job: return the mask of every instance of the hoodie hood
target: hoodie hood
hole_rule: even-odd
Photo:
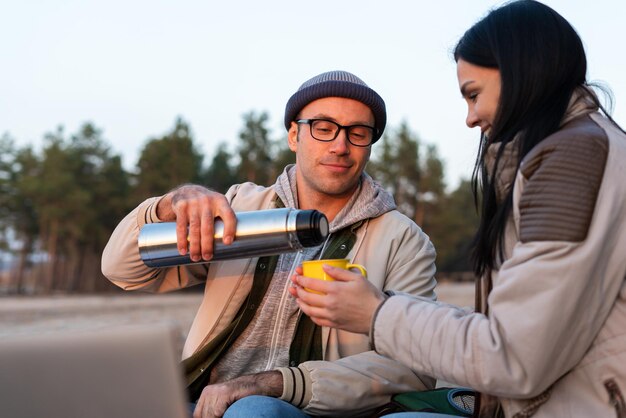
[[[359,185],[350,199],[329,225],[330,231],[332,233],[363,220],[377,217],[396,208],[395,202],[391,194],[384,189],[379,183],[374,181],[367,173],[363,172],[360,179]],[[278,178],[274,186],[276,192],[286,207],[298,208],[296,176],[296,165],[292,164],[287,166]],[[323,212],[323,208],[318,209]]]

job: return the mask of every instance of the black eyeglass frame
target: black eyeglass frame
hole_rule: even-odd
[[[337,138],[339,134],[342,129],[346,131],[346,137],[349,143],[355,146],[360,147],[367,147],[371,146],[375,139],[378,134],[378,129],[374,127],[360,124],[344,126],[337,123],[331,120],[322,118],[313,118],[311,119],[299,119],[295,121],[298,124],[305,124],[309,125],[311,137],[316,140],[322,142],[332,142]],[[313,131],[313,122],[320,121],[332,123],[338,127],[337,131],[332,139],[320,139],[314,136]],[[372,136],[369,143],[367,145],[357,144],[353,143],[350,138],[350,129],[357,127],[372,129]]]

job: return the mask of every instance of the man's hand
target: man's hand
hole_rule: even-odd
[[[236,228],[236,217],[225,196],[197,185],[183,185],[166,194],[159,202],[156,209],[158,218],[164,221],[176,221],[177,241],[178,249],[181,255],[185,255],[188,248],[191,261],[209,260],[213,257],[214,235],[214,219],[220,217],[224,224],[223,244],[229,245],[234,239]]]
[[[206,386],[203,391],[199,399],[193,414],[193,418],[205,418],[222,417],[228,407],[236,401],[244,397],[252,395],[260,395],[276,397],[280,397],[283,389],[283,381],[282,374],[277,371],[260,372],[253,375],[242,376],[226,382]]]
[[[327,265],[323,265],[324,272],[335,279],[334,281],[326,281],[303,276],[302,266],[297,267],[291,279],[294,285],[289,288],[290,294],[295,297],[300,309],[311,318],[313,322],[321,326],[337,328],[356,333],[368,334],[374,314],[377,308],[385,299],[384,293],[360,274]],[[315,290],[318,294],[309,292],[304,288]]]

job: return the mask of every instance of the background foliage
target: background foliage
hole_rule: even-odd
[[[189,123],[179,117],[170,131],[161,137],[148,139],[133,170],[125,171],[120,155],[111,150],[100,129],[92,123],[85,123],[76,133],[68,136],[61,127],[46,135],[40,151],[31,146],[17,147],[9,133],[0,137],[0,253],[0,293],[36,294],[58,292],[102,292],[116,289],[100,273],[100,259],[102,251],[113,229],[126,214],[147,197],[163,194],[182,183],[199,183],[224,193],[230,185],[245,181],[271,185],[287,164],[295,163],[295,154],[288,149],[286,135],[274,138],[268,128],[269,114],[252,111],[243,115],[243,124],[236,141],[220,143],[208,164],[197,148]],[[468,254],[477,219],[469,182],[464,180],[454,191],[446,192],[444,163],[439,157],[435,146],[423,143],[405,122],[398,127],[388,127],[384,136],[375,146],[367,171],[394,195],[399,209],[424,229],[437,247],[439,273],[469,271]]]

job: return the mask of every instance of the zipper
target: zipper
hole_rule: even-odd
[[[529,400],[527,406],[513,415],[513,418],[528,418],[533,416],[542,405],[546,403],[549,399],[552,393],[553,385],[537,396]],[[499,403],[498,407],[500,410],[500,416],[505,416]]]
[[[279,352],[277,345],[286,330],[284,323],[288,318],[284,318],[284,312],[287,306],[286,300],[291,297],[288,290],[292,285],[291,278],[293,275],[297,266],[301,264],[304,255],[303,250],[299,250],[296,254],[294,259],[284,287],[276,316],[276,320],[272,332],[272,337],[270,345],[270,351],[268,355],[268,360],[265,369],[266,371],[275,369],[276,358]],[[321,259],[325,249],[330,240],[332,234],[328,234],[326,239],[322,246],[318,259]],[[298,317],[302,314],[298,307]],[[297,326],[298,320],[296,320],[296,328]]]
[[[615,409],[618,418],[626,418],[626,403],[623,396],[621,391],[615,380],[612,378],[604,381],[604,385],[609,395],[609,402]]]
[[[276,356],[278,355],[278,349],[277,344],[285,330],[284,321],[287,319],[283,317],[286,306],[286,299],[290,296],[288,290],[291,285],[291,278],[295,271],[295,269],[301,262],[303,254],[302,249],[296,253],[296,254],[294,259],[284,287],[276,316],[276,320],[274,323],[274,327],[272,331],[272,339],[270,345],[270,351],[268,355],[268,360],[265,369],[266,371],[275,369]]]

